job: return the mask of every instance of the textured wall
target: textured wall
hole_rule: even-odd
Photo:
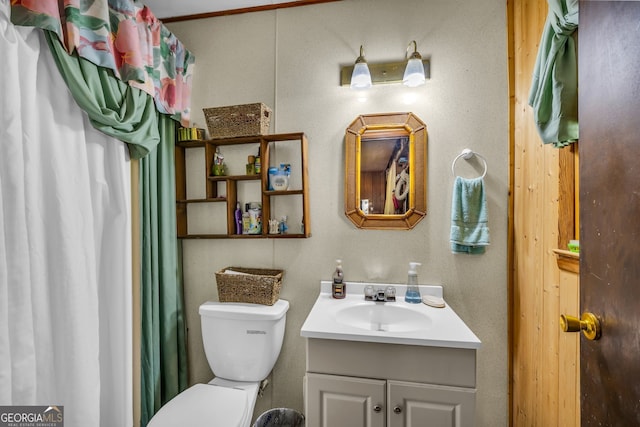
[[[208,240],[183,242],[191,382],[206,382],[212,377],[203,352],[197,308],[205,300],[216,298],[214,272],[228,265],[281,268],[286,271],[281,297],[291,301],[283,350],[271,377],[271,385],[257,403],[256,415],[270,407],[286,406],[302,410],[305,343],[299,330],[319,291],[319,280],[331,278],[335,258],[343,258],[346,278],[353,281],[405,282],[408,261],[420,261],[419,282],[444,284],[445,298],[483,342],[478,358],[477,426],[498,426],[507,424],[507,305],[508,113],[506,5],[500,0],[461,1],[409,0],[397,1],[345,1],[170,24],[170,28],[196,54],[197,64],[192,107],[195,123],[204,127],[203,107],[262,102],[274,108],[273,132],[305,131],[309,139],[309,166],[312,237],[308,239]],[[344,130],[359,113],[412,111],[428,125],[428,215],[411,231],[358,231],[343,213]],[[492,243],[484,256],[451,255],[448,242],[452,182],[451,162],[466,146],[486,156],[489,166],[486,181]],[[399,85],[376,86],[367,92],[367,100],[359,99],[360,94],[339,86],[339,66],[353,63],[363,43],[369,62],[402,60],[408,43],[415,39],[422,56],[431,58],[431,79],[421,88],[409,89]],[[202,153],[194,152],[188,159],[188,180],[192,198],[204,193]],[[459,172],[466,173],[464,161],[459,163]],[[206,219],[199,215],[193,226]]]

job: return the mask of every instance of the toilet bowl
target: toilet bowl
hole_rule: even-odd
[[[244,390],[222,387],[211,384],[196,384],[179,394],[164,406],[160,410],[151,420],[148,424],[149,427],[190,427],[219,426],[240,427],[249,425],[253,409],[249,412],[249,407],[253,408],[253,404],[249,401],[256,399],[251,394]]]
[[[272,306],[252,304],[207,302],[200,306],[203,342],[206,356],[210,366],[216,377],[207,384],[197,384],[180,393],[160,409],[149,422],[148,427],[197,427],[202,426],[249,427],[261,381],[267,377],[279,356],[282,345],[287,311],[290,304],[284,300],[279,300]]]

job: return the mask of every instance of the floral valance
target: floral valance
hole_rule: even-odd
[[[153,14],[150,9],[136,1],[126,0],[11,0],[11,21],[16,25],[39,27],[56,33],[68,52],[73,52],[99,66],[111,69],[116,77],[151,95],[159,112],[170,115],[185,126],[189,125],[191,86],[195,58],[183,45]]]

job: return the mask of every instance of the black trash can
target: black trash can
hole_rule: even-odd
[[[258,417],[252,427],[305,427],[305,418],[303,414],[295,410],[287,408],[274,408],[263,413]]]

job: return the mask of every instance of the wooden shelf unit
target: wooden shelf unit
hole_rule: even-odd
[[[230,238],[240,239],[271,238],[306,238],[311,236],[311,230],[309,206],[309,192],[307,160],[308,142],[304,133],[279,134],[215,139],[200,141],[187,141],[177,142],[175,148],[177,238],[190,239],[207,239]],[[259,146],[261,155],[261,173],[256,175],[235,175],[213,176],[211,172],[215,153],[218,146],[224,155],[224,146],[241,146],[247,145],[247,154],[256,154],[248,151],[250,145]],[[238,183],[256,181],[260,186],[263,225],[261,234],[236,234],[234,213],[238,202]],[[283,191],[269,191],[268,172],[275,144],[299,144],[300,162],[291,172],[292,176],[298,173],[300,186]],[[213,234],[201,233],[190,233],[188,226],[188,209],[191,204],[226,203],[226,233]],[[272,217],[272,201],[279,197],[289,196],[299,196],[301,200],[302,227],[289,224],[289,232],[285,234],[269,234],[268,220]],[[204,198],[187,198],[186,159],[186,150],[205,147],[205,164],[206,194]],[[226,191],[224,195],[218,193],[218,183],[223,183]]]

